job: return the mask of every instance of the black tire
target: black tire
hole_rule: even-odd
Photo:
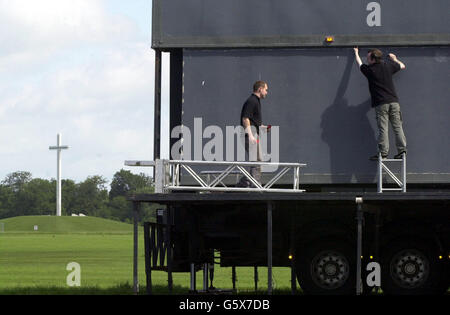
[[[421,295],[440,294],[444,293],[444,283],[447,282],[444,275],[448,274],[445,268],[445,259],[439,260],[439,251],[433,242],[419,239],[407,238],[402,239],[398,239],[391,243],[386,245],[381,252],[381,286],[384,293],[391,295]]]
[[[305,294],[322,295],[346,295],[355,294],[356,290],[356,259],[354,247],[343,240],[318,240],[298,251],[296,265],[297,278],[301,287]]]

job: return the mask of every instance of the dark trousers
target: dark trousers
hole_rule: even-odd
[[[246,155],[246,161],[253,162],[262,162],[261,153],[261,147],[259,141],[255,144],[251,144],[247,135],[245,137],[244,143]],[[261,185],[261,166],[250,166],[249,171],[250,175]],[[242,176],[240,180],[237,185],[239,187],[250,187],[254,188],[255,187],[246,176]]]
[[[398,153],[406,152],[406,138],[403,130],[402,123],[402,116],[399,103],[395,102],[380,105],[375,108],[377,124],[379,132],[378,139],[378,144],[379,152],[383,155],[388,155],[389,151],[388,123],[390,122],[393,128],[395,136],[396,145]]]

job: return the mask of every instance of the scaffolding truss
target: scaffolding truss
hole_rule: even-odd
[[[406,192],[406,155],[404,152],[401,159],[383,159],[380,153],[378,159],[378,193],[382,193],[386,191],[397,191]],[[388,175],[395,183],[399,187],[392,188],[388,188],[384,187],[383,182],[383,175],[384,173]],[[389,169],[386,163],[401,163],[401,168],[400,175],[401,179],[396,176],[394,172]]]
[[[249,162],[208,161],[176,160],[157,160],[155,161],[125,161],[125,165],[129,166],[150,167],[155,167],[155,193],[168,193],[174,191],[224,192],[284,192],[297,193],[306,192],[300,188],[300,169],[306,166],[306,164],[298,163]],[[265,173],[270,179],[264,184],[258,182],[246,169],[246,167],[258,167],[274,167],[277,171],[270,173]],[[249,180],[253,187],[229,187],[223,182],[226,178],[233,175],[241,175]],[[292,188],[272,188],[285,175],[292,171],[293,184],[292,182]],[[182,169],[194,179],[194,185],[182,185],[180,179]],[[224,169],[217,171],[199,171],[194,169],[198,166],[203,166],[220,167]],[[206,179],[204,174],[214,176],[213,180]]]

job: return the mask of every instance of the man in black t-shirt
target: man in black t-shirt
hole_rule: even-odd
[[[267,130],[268,132],[268,127],[262,124],[261,103],[260,101],[266,97],[268,93],[268,86],[266,82],[262,81],[258,81],[254,84],[252,95],[247,99],[242,108],[240,119],[240,123],[243,127],[245,131],[245,150],[248,156],[248,161],[255,161],[259,162],[262,161],[261,154],[261,149],[259,141],[259,135],[260,129]],[[252,166],[250,169],[250,173],[255,180],[259,183],[261,183],[261,166]],[[247,178],[244,175],[236,186],[243,187],[249,187],[253,186]]]
[[[393,157],[397,159],[402,158],[402,154],[406,154],[406,140],[402,125],[402,116],[398,97],[393,82],[392,76],[397,72],[407,67],[393,54],[389,54],[390,60],[382,61],[383,53],[378,49],[370,49],[367,56],[368,65],[362,63],[358,48],[354,48],[355,57],[361,71],[366,77],[369,83],[369,89],[372,101],[372,105],[375,109],[377,124],[379,130],[378,141],[378,149],[381,154],[382,158],[387,158],[389,150],[388,123],[390,122],[394,130],[397,150],[398,154]],[[378,154],[371,157],[370,160],[378,160]]]

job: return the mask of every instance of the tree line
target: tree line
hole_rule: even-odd
[[[62,215],[67,216],[83,214],[89,216],[98,217],[131,223],[133,215],[132,203],[126,199],[132,193],[154,193],[154,188],[152,178],[142,173],[137,175],[123,169],[115,173],[109,188],[107,186],[107,181],[104,177],[96,175],[87,177],[84,181],[77,183],[73,180],[67,179],[61,181],[62,207]],[[34,178],[30,172],[18,171],[7,175],[0,185],[0,219],[19,216],[42,215],[56,215],[56,179],[49,180]],[[144,220],[155,221],[155,207],[143,203],[141,216]]]

